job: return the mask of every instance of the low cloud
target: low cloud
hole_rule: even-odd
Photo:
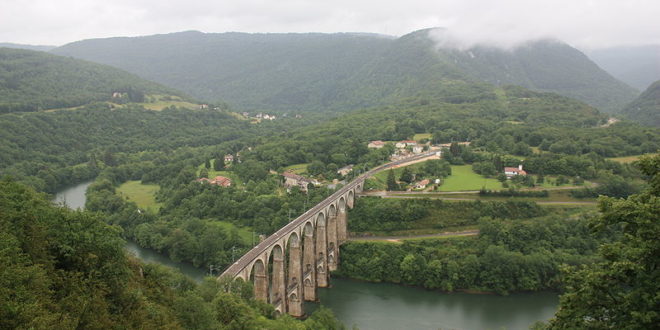
[[[95,0],[3,0],[0,16],[0,42],[12,42],[36,44],[61,44],[87,38],[145,35],[197,29],[206,32],[368,32],[399,36],[420,29],[432,27],[445,27],[449,33],[438,37],[464,47],[477,44],[486,44],[505,48],[509,48],[531,39],[554,38],[582,48],[595,48],[623,45],[660,44],[660,1],[654,0],[500,0],[415,0],[382,2],[375,0],[337,0],[333,1],[291,0],[268,1],[260,0],[200,0],[196,1],[124,0],[105,1]]]

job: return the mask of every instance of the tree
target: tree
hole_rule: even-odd
[[[200,171],[199,176],[199,178],[208,178],[209,173],[207,169],[206,168],[202,168]]]
[[[391,168],[388,172],[387,181],[387,190],[390,191],[398,190],[399,188],[398,184],[396,182],[394,172]]]
[[[404,167],[404,169],[399,180],[407,183],[411,183],[413,180],[413,174],[409,168],[410,167]]]
[[[559,311],[550,323],[551,329],[583,328],[632,329],[645,329],[656,328],[660,321],[660,300],[657,295],[660,290],[660,239],[660,222],[657,217],[660,212],[660,155],[653,158],[645,157],[639,162],[642,172],[649,177],[650,188],[641,194],[633,195],[625,199],[601,198],[599,207],[603,215],[594,219],[592,225],[597,231],[612,230],[622,230],[623,234],[618,241],[602,245],[599,252],[604,261],[589,266],[567,269],[566,292],[561,298]]]
[[[215,159],[213,163],[213,167],[215,171],[220,171],[224,169],[225,167],[224,161],[224,157],[221,156],[216,158]]]
[[[210,161],[209,159],[205,159],[205,163],[204,166],[207,170],[208,169],[211,167]]]

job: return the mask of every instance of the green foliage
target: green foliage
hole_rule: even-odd
[[[34,111],[56,108],[76,107],[97,101],[111,101],[114,92],[125,93],[130,102],[143,102],[145,93],[180,94],[173,90],[145,80],[121,70],[85,61],[67,58],[36,51],[4,48],[0,48],[0,113]]]
[[[165,267],[152,264],[141,264],[125,255],[119,228],[105,224],[102,218],[97,214],[53,206],[43,195],[17,183],[3,179],[0,183],[0,299],[0,329],[50,328],[65,329],[81,328],[90,329],[255,329],[343,329],[329,310],[321,309],[304,322],[286,316],[273,320],[273,307],[253,299],[251,284],[240,281],[220,281],[208,279],[199,287],[190,279]]]
[[[653,158],[647,157],[641,161],[641,169],[650,179],[650,189],[626,199],[602,198],[599,203],[602,216],[593,219],[591,226],[598,232],[614,228],[623,230],[623,234],[618,240],[601,246],[598,251],[603,260],[595,264],[577,268],[566,268],[567,291],[560,299],[560,307],[554,320],[550,322],[549,328],[556,329],[580,328],[585,329],[647,329],[656,327],[660,320],[660,301],[658,297],[660,278],[660,269],[658,265],[660,225],[658,218],[660,211],[659,185],[660,179],[660,155]]]
[[[465,290],[492,291],[503,294],[515,291],[534,291],[561,288],[560,264],[590,264],[596,260],[594,256],[599,240],[590,234],[587,221],[583,219],[565,219],[560,216],[548,216],[529,220],[508,220],[485,217],[480,220],[480,235],[476,238],[461,238],[434,240],[412,240],[399,244],[368,242],[350,242],[341,246],[341,263],[337,275],[370,281],[398,283],[448,291]]]

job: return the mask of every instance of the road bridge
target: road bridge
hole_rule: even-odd
[[[353,208],[357,195],[361,193],[367,178],[381,171],[420,161],[426,158],[437,158],[436,152],[418,155],[379,166],[359,176],[258,244],[225,270],[220,276],[254,282],[255,298],[271,303],[279,314],[287,313],[298,317],[303,315],[302,301],[316,301],[316,287],[328,287],[330,271],[337,270],[339,262],[339,246],[347,240],[347,210]]]

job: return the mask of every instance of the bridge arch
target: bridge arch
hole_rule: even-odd
[[[353,190],[350,190],[347,195],[347,198],[346,203],[348,207],[352,209],[354,205],[354,194]]]

